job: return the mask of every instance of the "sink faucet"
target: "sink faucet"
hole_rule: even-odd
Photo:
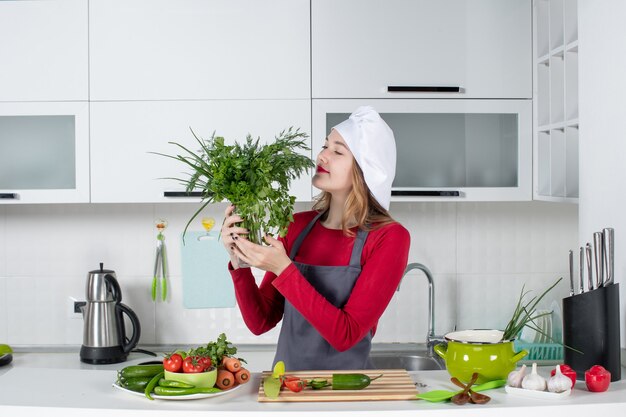
[[[429,294],[428,303],[429,307],[428,314],[428,322],[427,345],[428,350],[435,358],[439,358],[434,353],[433,349],[436,344],[441,343],[446,341],[441,337],[435,336],[435,321],[434,284],[434,280],[431,272],[425,265],[418,263],[409,263],[404,272],[403,279],[410,270],[417,269],[421,270],[425,275],[428,280],[429,288]],[[400,291],[400,285],[398,285],[397,291]]]

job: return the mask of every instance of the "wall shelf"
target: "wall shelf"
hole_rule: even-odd
[[[533,199],[543,201],[577,203],[578,199],[578,148],[579,144],[578,99],[578,45],[577,0],[535,0],[533,6],[534,34],[534,136],[534,186]]]

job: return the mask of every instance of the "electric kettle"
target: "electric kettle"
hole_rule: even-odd
[[[83,342],[80,352],[80,360],[85,363],[96,364],[109,364],[122,362],[126,360],[129,352],[137,345],[140,335],[140,325],[137,315],[127,306],[121,303],[122,293],[114,271],[103,269],[103,263],[100,263],[100,269],[88,272],[86,291],[86,303],[81,308],[83,314],[84,324]],[[132,324],[133,330],[132,336],[129,341],[126,336],[124,321],[124,315],[128,316]]]

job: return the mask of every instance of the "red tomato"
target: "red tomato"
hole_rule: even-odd
[[[168,355],[163,359],[163,363],[164,369],[170,372],[179,372],[181,368],[183,361],[181,354],[173,353],[175,354]]]
[[[610,384],[611,378],[611,374],[603,367],[599,365],[595,365],[585,372],[585,381],[588,389],[592,392],[603,392],[607,390]]]
[[[297,377],[293,377],[288,375],[283,375],[279,377],[279,378],[281,382],[281,389],[285,387],[286,386],[285,384],[287,380],[295,379],[299,379]]]
[[[563,365],[560,365],[561,373],[566,376],[572,381],[572,385],[571,388],[574,388],[576,382],[577,376],[576,371],[574,370],[569,366],[565,364],[561,364]],[[553,369],[550,375],[553,376],[555,375],[556,371],[557,370]]]
[[[306,382],[305,381],[295,377],[289,377],[291,378],[286,378],[284,381],[285,386],[291,391],[294,392],[299,392],[303,390],[306,384]]]
[[[185,373],[200,373],[204,371],[205,370],[203,365],[199,362],[198,357],[190,357],[192,356],[185,358],[182,365],[183,371]]]
[[[204,370],[206,370],[210,369],[212,364],[211,359],[210,357],[203,356],[199,356],[201,357],[198,357],[198,361],[204,368]]]

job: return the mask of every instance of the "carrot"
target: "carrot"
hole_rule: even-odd
[[[239,371],[234,374],[235,379],[237,383],[242,384],[247,383],[250,379],[250,372],[246,369],[242,367]]]
[[[217,379],[216,383],[217,387],[223,390],[227,390],[233,387],[235,382],[234,374],[227,370],[218,370]]]
[[[241,369],[241,363],[237,358],[231,357],[225,357],[222,362],[222,363],[226,369],[232,373],[235,373]]]

